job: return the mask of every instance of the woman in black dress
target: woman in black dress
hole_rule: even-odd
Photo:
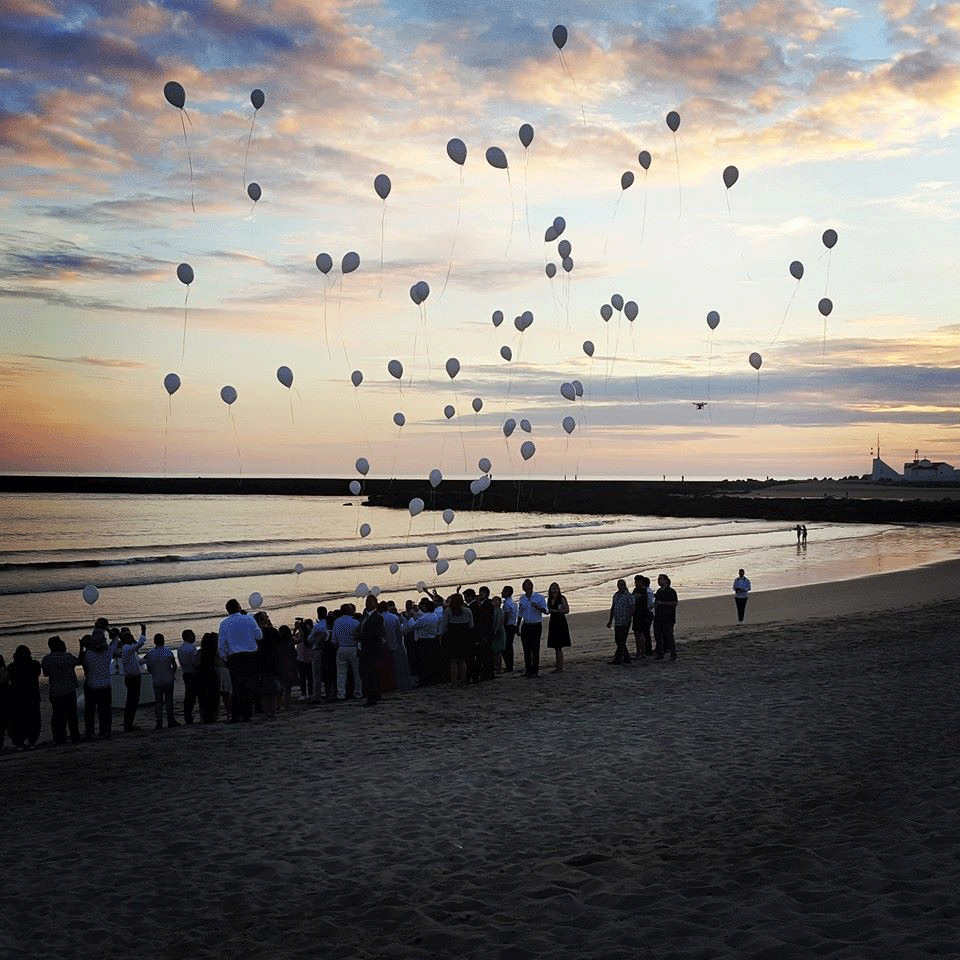
[[[568,602],[561,592],[558,583],[554,582],[550,584],[547,597],[547,607],[550,618],[549,620],[547,646],[555,650],[556,660],[556,666],[552,672],[558,673],[563,671],[564,663],[563,648],[571,645],[567,616],[569,609]]]
[[[456,686],[465,686],[467,677],[468,661],[473,641],[474,621],[471,609],[464,604],[462,595],[456,592],[449,599],[441,620],[440,635],[448,656],[450,681]]]
[[[10,687],[8,719],[12,742],[17,749],[28,749],[35,745],[41,733],[41,721],[39,679],[41,671],[41,664],[32,658],[31,650],[23,644],[16,648],[8,673]]]

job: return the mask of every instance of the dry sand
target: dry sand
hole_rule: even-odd
[[[960,576],[955,562],[904,574],[753,596],[744,626],[733,624],[733,599],[680,602],[680,661],[613,667],[605,662],[613,650],[603,613],[573,617],[574,648],[565,673],[527,680],[516,674],[466,691],[444,687],[389,695],[378,708],[302,706],[272,721],[114,735],[114,740],[0,756],[4,836],[0,848],[5,922],[0,929],[0,957],[167,958],[381,957],[868,958],[958,956],[960,874]]]

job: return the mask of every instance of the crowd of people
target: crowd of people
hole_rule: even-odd
[[[531,580],[525,579],[518,597],[510,584],[494,595],[488,586],[459,590],[446,597],[426,588],[418,602],[410,598],[400,610],[393,601],[367,594],[361,612],[349,601],[332,610],[317,606],[315,618],[296,618],[293,625],[274,626],[267,611],[246,612],[235,598],[228,601],[218,631],[205,633],[198,643],[193,630],[184,629],[175,652],[157,632],[149,646],[147,625],[140,622],[138,636],[126,627],[111,627],[106,617],[97,619],[90,634],[81,637],[78,654],[70,653],[59,635],[48,639],[49,652],[38,662],[26,645],[18,646],[9,666],[0,658],[0,750],[8,731],[14,748],[28,750],[38,742],[41,732],[40,677],[47,677],[53,742],[59,744],[112,736],[115,675],[124,677],[123,730],[136,731],[145,671],[152,678],[155,730],[179,725],[173,705],[177,673],[183,680],[182,723],[245,722],[258,713],[268,719],[289,708],[297,687],[300,701],[333,702],[359,699],[372,708],[385,692],[446,683],[459,687],[483,683],[522,669],[514,658],[516,637],[521,641],[523,677],[538,677],[545,621],[547,647],[555,652],[554,674],[565,670],[564,651],[570,646],[569,605],[558,583],[551,583],[545,596],[535,591]],[[628,640],[632,629],[637,658],[676,659],[674,628],[678,598],[667,575],[660,574],[655,592],[648,577],[637,575],[632,594],[623,580],[618,581],[607,626],[614,628],[614,664],[631,664]]]

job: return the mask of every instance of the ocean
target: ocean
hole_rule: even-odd
[[[556,579],[575,612],[607,608],[618,578],[669,573],[681,599],[728,594],[739,567],[745,567],[756,591],[912,568],[958,556],[956,527],[935,525],[808,524],[808,545],[799,547],[792,526],[776,521],[458,511],[449,525],[436,510],[412,517],[405,511],[366,507],[347,492],[343,497],[199,496],[0,494],[0,652],[8,659],[17,643],[27,643],[35,654],[45,652],[47,636],[60,633],[71,649],[99,615],[117,624],[148,623],[148,629],[177,639],[182,628],[215,629],[227,599],[235,596],[245,604],[255,591],[277,624],[312,615],[315,607],[353,599],[361,581],[401,603],[418,595],[418,581],[448,593],[459,585],[500,587],[530,577],[542,593]],[[433,545],[450,568],[440,576],[425,552]],[[99,598],[92,607],[83,600],[82,589],[88,584],[99,588]],[[463,555],[474,550],[478,558],[469,565]],[[367,537],[359,535],[362,523],[371,526]]]

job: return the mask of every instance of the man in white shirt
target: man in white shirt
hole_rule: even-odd
[[[126,697],[124,711],[124,732],[130,732],[136,730],[135,720],[141,697],[142,681],[142,675],[139,651],[147,642],[146,627],[145,623],[140,623],[140,635],[139,640],[135,641],[130,631],[125,627],[121,632],[121,664],[126,690]]]
[[[533,583],[529,578],[522,582],[523,593],[518,602],[518,611],[521,622],[520,634],[525,664],[525,677],[537,677],[539,672],[539,659],[542,630],[542,616],[548,612],[546,602],[542,595],[533,592]]]
[[[338,700],[342,701],[346,700],[346,685],[348,670],[352,670],[354,678],[354,698],[360,699],[363,694],[363,682],[361,676],[357,647],[359,624],[353,614],[352,605],[344,603],[340,609],[340,614],[334,622],[332,629],[332,639],[337,647],[337,680]]]
[[[227,617],[221,621],[218,632],[219,652],[227,664],[233,689],[231,722],[252,719],[253,705],[260,681],[258,642],[262,637],[262,630],[253,617],[243,611],[239,602],[234,598],[226,603]]]
[[[161,730],[163,723],[164,706],[166,709],[167,727],[179,726],[174,717],[174,703],[173,694],[177,669],[177,661],[172,651],[165,647],[165,639],[163,634],[157,633],[154,638],[154,648],[148,651],[145,657],[146,668],[152,677],[155,702],[156,730]]]
[[[751,585],[750,580],[746,577],[744,569],[740,568],[738,572],[738,576],[733,583],[733,587],[738,618],[738,622],[743,622],[749,593],[751,589]]]
[[[194,631],[185,628],[182,632],[182,642],[177,651],[177,657],[181,670],[184,686],[184,695],[183,706],[185,723],[193,724],[193,712],[197,702],[198,692],[198,677],[196,668],[199,651],[196,645],[196,637]]]
[[[513,599],[514,589],[511,585],[505,585],[502,589],[501,594],[504,619],[505,645],[502,655],[504,667],[504,672],[513,672],[514,666],[514,640],[517,630],[518,613],[516,601]]]

